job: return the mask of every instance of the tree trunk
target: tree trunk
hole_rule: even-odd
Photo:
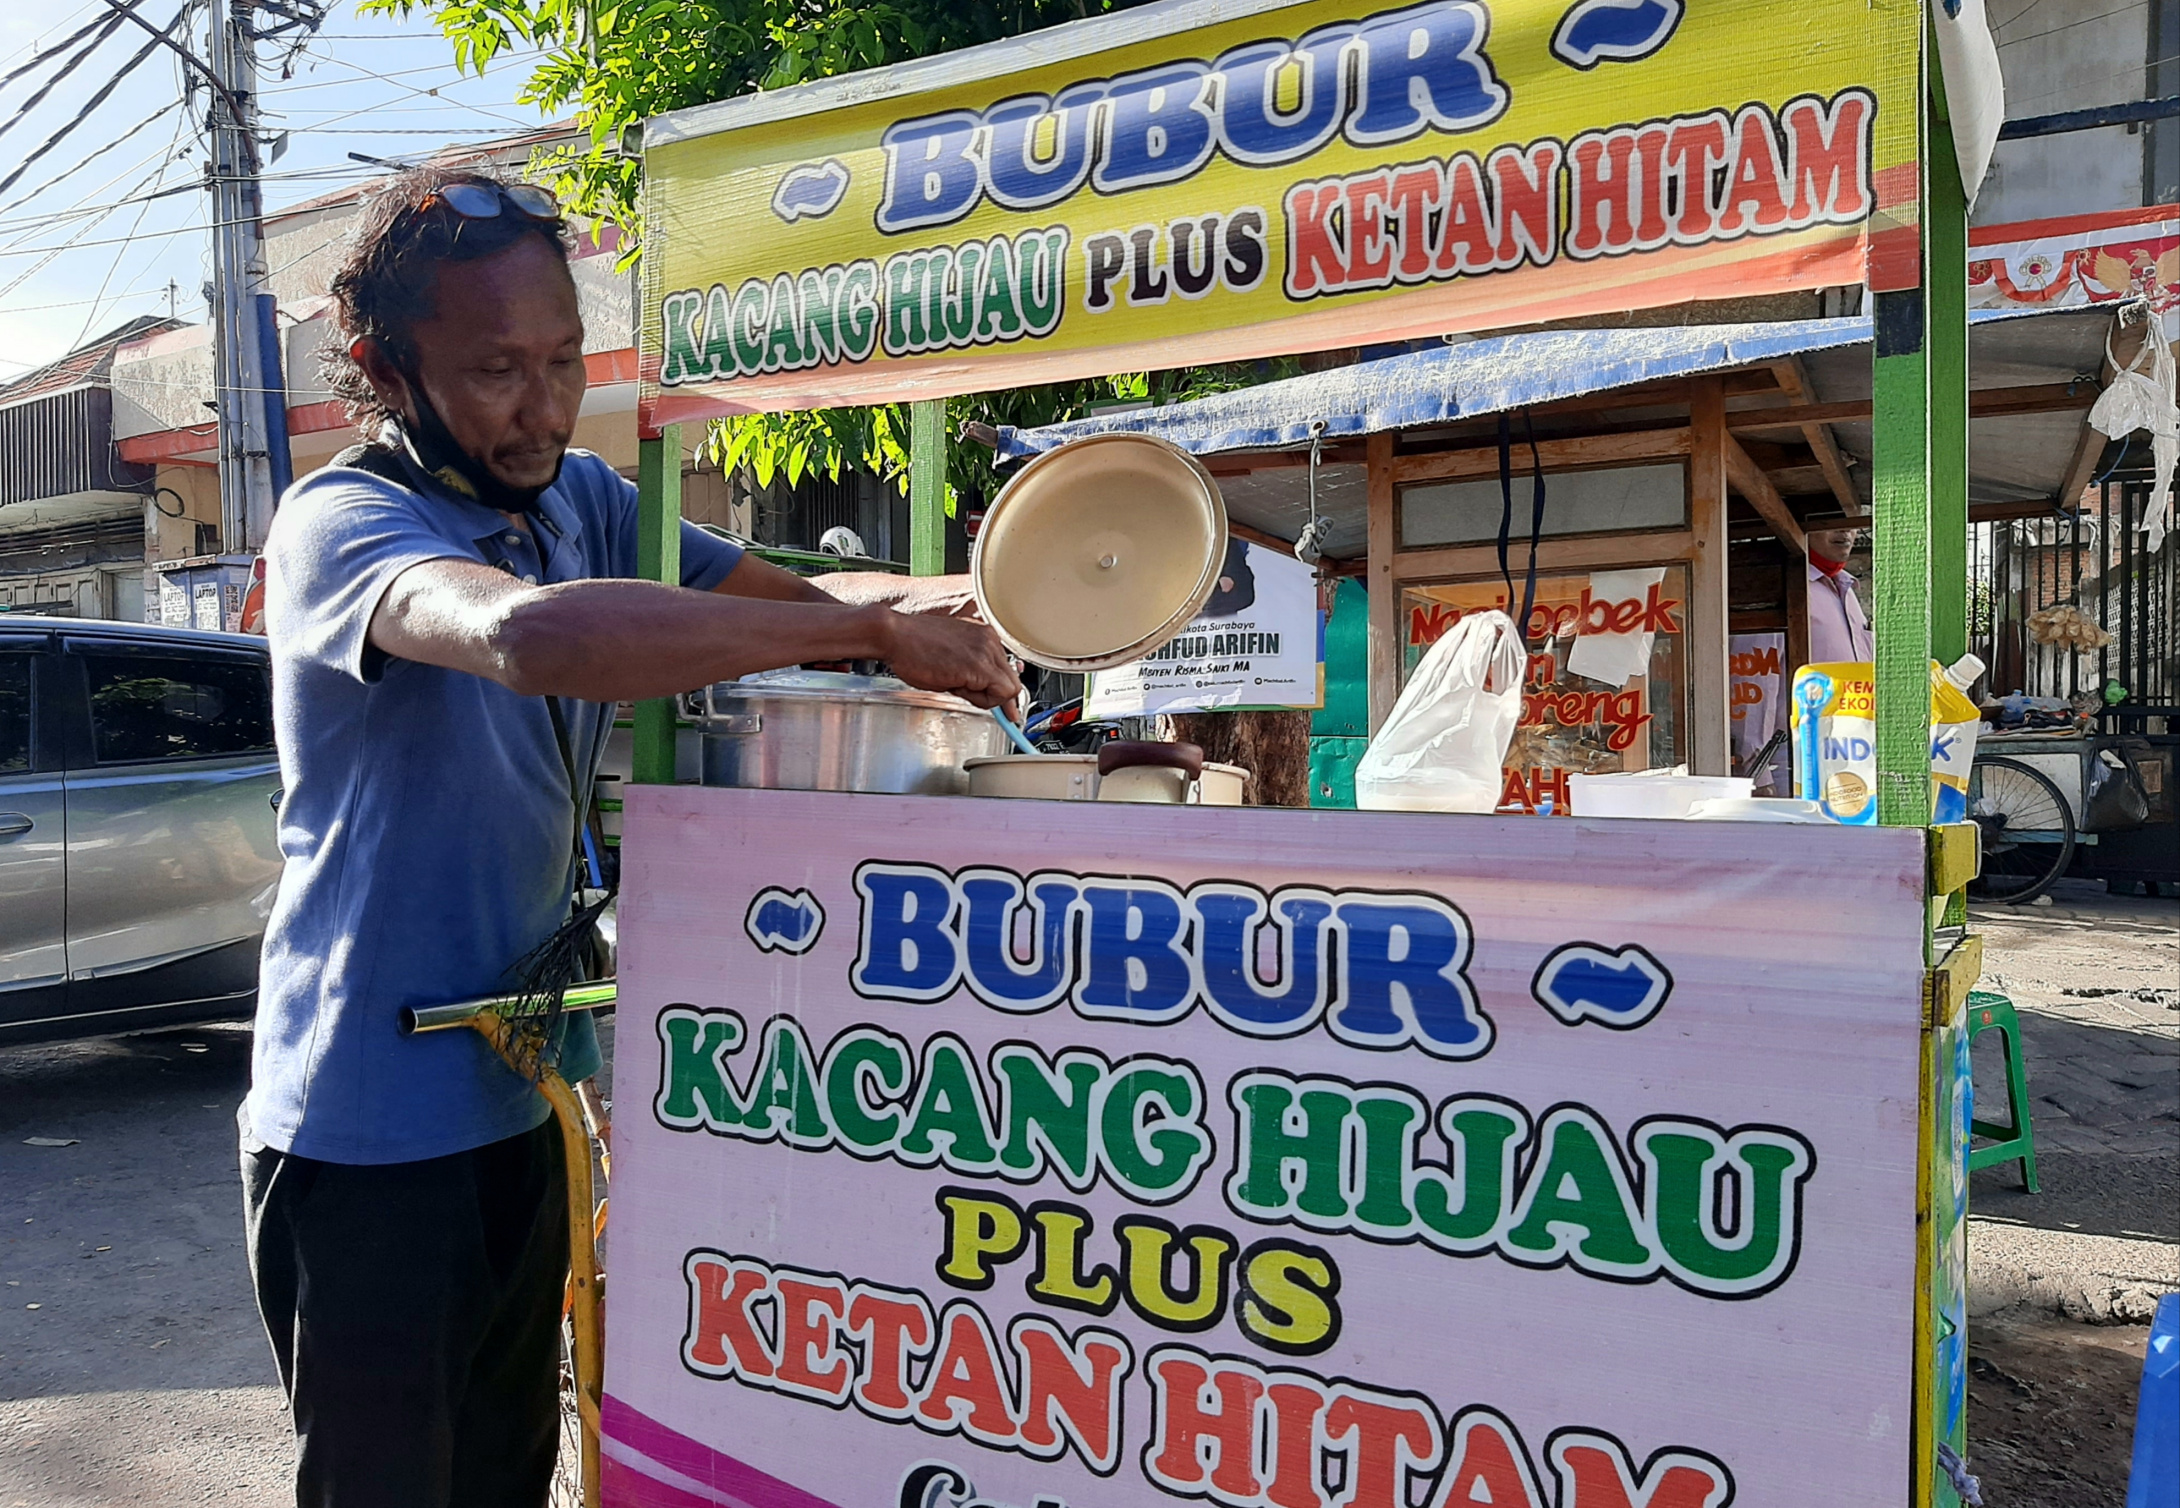
[[[1245,805],[1304,807],[1310,806],[1309,745],[1310,711],[1260,711],[1256,712],[1209,712],[1166,714],[1159,719],[1160,737],[1200,745],[1207,761],[1237,765],[1251,772],[1243,797]]]

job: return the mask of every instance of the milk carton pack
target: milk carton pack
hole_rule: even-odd
[[[1827,662],[1800,667],[1795,674],[1790,702],[1797,796],[1817,801],[1830,819],[1847,825],[1873,825],[1878,821],[1874,666],[1867,662]],[[1949,668],[1930,663],[1932,823],[1941,824],[1967,821],[1967,787],[1981,715],[1964,692],[1985,667],[1970,655]]]

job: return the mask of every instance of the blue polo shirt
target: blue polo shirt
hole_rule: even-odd
[[[273,664],[275,725],[284,785],[278,826],[285,866],[264,942],[246,1136],[269,1147],[322,1161],[367,1164],[413,1161],[467,1150],[535,1128],[550,1113],[544,1099],[471,1030],[400,1036],[401,1009],[506,991],[511,967],[568,917],[575,811],[546,703],[471,674],[390,658],[368,645],[368,622],[396,575],[433,558],[473,559],[543,583],[637,575],[637,490],[592,453],[572,450],[527,535],[498,513],[425,482],[414,491],[357,469],[325,468],[295,485],[282,501],[266,544],[266,623]],[[718,584],[741,558],[737,547],[683,524],[682,584],[704,590]],[[596,770],[614,708],[561,700],[578,772]],[[564,1025],[559,1063],[571,1082],[594,1074],[600,1062],[590,1017],[575,1013]]]

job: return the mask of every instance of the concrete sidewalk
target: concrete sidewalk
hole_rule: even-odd
[[[1974,906],[1970,926],[1987,940],[1983,988],[2008,995],[2019,1011],[2042,1193],[2022,1193],[2017,1163],[1979,1171],[1972,1176],[1970,1199],[1970,1313],[1984,1315],[2019,1306],[2098,1323],[2147,1323],[2159,1294],[2180,1288],[2180,902],[2106,895],[2101,884],[2064,880],[2054,891],[2052,906]],[[2005,1119],[2005,1081],[1997,1036],[1986,1033],[1975,1048],[1976,1104],[1982,1119]]]

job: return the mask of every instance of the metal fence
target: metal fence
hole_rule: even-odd
[[[2080,512],[1980,523],[1970,527],[1970,647],[1988,664],[1990,692],[2064,698],[2086,693],[2106,701],[2106,687],[2123,689],[2123,705],[2170,706],[2180,690],[2174,619],[2176,563],[2180,542],[2169,536],[2155,554],[2147,552],[2141,527],[2151,490],[2147,473],[2112,476],[2090,491]],[[2110,643],[2085,654],[2066,644],[2038,643],[2029,621],[2035,613],[2069,603],[2110,635]]]

